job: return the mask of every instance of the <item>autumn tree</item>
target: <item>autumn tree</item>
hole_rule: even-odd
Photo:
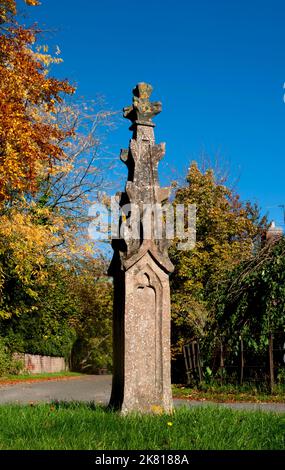
[[[15,19],[16,9],[15,1],[1,1],[1,11],[2,26],[0,36],[0,172],[0,199],[2,203],[14,197],[15,193],[22,194],[25,190],[33,191],[37,190],[38,180],[43,172],[52,172],[55,165],[65,158],[64,143],[71,134],[70,130],[66,131],[49,118],[56,112],[56,105],[62,101],[62,93],[73,94],[74,88],[66,81],[59,80],[48,76],[46,66],[61,61],[34,47],[37,35],[37,30],[30,28],[25,28],[17,24]],[[37,5],[37,2],[30,1],[26,3]]]
[[[113,165],[113,160],[104,147],[103,142],[109,129],[112,129],[115,112],[104,109],[102,100],[98,99],[90,102],[79,100],[70,102],[66,101],[57,106],[56,121],[67,133],[72,130],[72,137],[68,142],[68,146],[65,151],[65,159],[58,162],[53,171],[42,176],[37,193],[28,195],[27,201],[30,207],[40,214],[44,212],[48,215],[45,221],[49,220],[49,224],[59,228],[57,233],[59,237],[57,243],[62,252],[65,247],[67,252],[76,252],[79,248],[79,239],[81,244],[81,254],[84,254],[84,248],[97,249],[91,242],[86,239],[87,232],[86,228],[91,219],[88,215],[89,206],[98,200],[102,191],[106,191],[111,183],[108,176]]]
[[[21,26],[16,21],[16,2],[10,0],[0,1],[1,28],[0,33],[0,308],[0,317],[7,318],[29,312],[33,312],[39,296],[39,285],[49,286],[48,267],[51,259],[71,267],[74,257],[93,257],[90,244],[86,238],[86,226],[88,222],[88,205],[91,201],[90,194],[95,199],[97,189],[102,187],[102,164],[103,159],[100,132],[110,125],[110,117],[114,114],[104,111],[97,103],[75,102],[67,98],[75,91],[67,80],[61,81],[49,76],[50,65],[60,63],[59,50],[52,58],[47,47],[38,44],[39,31]],[[37,1],[25,1],[30,5],[38,5]]]
[[[243,260],[250,259],[253,255],[254,245],[266,220],[260,220],[258,208],[248,202],[243,203],[238,195],[224,183],[218,182],[212,169],[201,171],[195,161],[190,167],[187,177],[187,185],[178,189],[175,198],[174,204],[195,204],[197,211],[197,220],[196,247],[190,251],[179,251],[175,242],[172,248],[171,256],[175,269],[172,279],[172,306],[173,336],[173,350],[174,356],[181,353],[181,345],[195,336],[202,334],[208,314],[211,309],[210,299],[212,293],[218,286],[222,279],[226,278],[230,271]]]
[[[74,88],[67,82],[48,77],[48,65],[59,60],[53,59],[50,55],[35,48],[37,33],[34,29],[21,27],[16,20],[16,2],[11,0],[0,1],[1,28],[0,33],[0,228],[1,233],[0,250],[0,316],[18,315],[23,309],[23,299],[18,301],[16,307],[13,300],[22,292],[29,298],[36,295],[34,286],[45,279],[44,269],[45,257],[51,244],[56,243],[54,226],[39,223],[39,217],[26,202],[26,194],[36,194],[43,176],[54,173],[56,165],[66,159],[65,148],[73,131],[60,127],[54,120],[56,108],[62,101],[62,94],[73,94]],[[26,1],[31,5],[37,5],[37,1]]]
[[[27,352],[41,354],[70,356],[75,343],[77,353],[71,355],[77,366],[92,369],[111,365],[111,296],[112,286],[104,274],[104,267],[99,258],[94,256],[94,246],[86,236],[86,226],[89,222],[88,207],[96,198],[96,194],[103,184],[104,173],[112,163],[102,148],[102,135],[112,123],[113,112],[105,111],[100,102],[70,99],[75,89],[67,82],[50,77],[50,65],[61,62],[58,49],[53,57],[49,54],[48,47],[38,44],[39,31],[21,26],[16,21],[16,3],[12,0],[0,0],[0,227],[0,341],[12,351]],[[38,5],[36,0],[27,0],[28,5]]]

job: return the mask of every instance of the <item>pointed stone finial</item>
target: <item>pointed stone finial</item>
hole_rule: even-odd
[[[113,333],[114,355],[112,392],[110,400],[110,407],[119,409],[125,412],[152,412],[158,408],[170,414],[172,408],[172,401],[170,363],[170,304],[169,275],[174,268],[168,256],[168,242],[164,228],[159,235],[155,230],[154,211],[168,198],[170,190],[159,186],[158,165],[165,152],[165,144],[155,144],[154,125],[151,119],[161,111],[161,102],[150,102],[152,87],[145,83],[139,83],[133,91],[133,105],[124,109],[124,117],[132,122],[133,135],[128,148],[121,151],[121,160],[128,166],[128,177],[125,192],[121,193],[120,206],[123,214],[128,213],[127,222],[120,218],[119,227],[122,238],[113,240],[114,255],[108,272],[114,279],[114,326]],[[149,214],[148,220],[146,216],[147,210]],[[132,226],[135,230],[129,230]]]
[[[130,120],[133,124],[137,124],[146,125],[155,127],[151,119],[161,112],[162,108],[161,102],[150,102],[150,96],[153,90],[152,85],[142,82],[133,89],[133,104],[130,106],[124,108],[124,117]]]

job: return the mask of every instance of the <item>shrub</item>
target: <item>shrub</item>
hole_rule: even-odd
[[[5,343],[4,339],[0,337],[0,376],[3,376],[11,374],[15,375],[19,374],[24,367],[23,361],[16,359],[13,358],[11,353]]]

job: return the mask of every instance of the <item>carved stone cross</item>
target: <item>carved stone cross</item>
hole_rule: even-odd
[[[121,208],[127,204],[131,207],[128,221],[139,225],[139,237],[122,237],[112,242],[114,253],[108,273],[114,278],[114,309],[113,332],[114,354],[112,395],[109,405],[125,412],[134,411],[151,412],[159,408],[167,412],[172,410],[172,401],[170,367],[170,304],[169,275],[173,270],[173,266],[168,257],[167,249],[168,245],[164,235],[159,237],[152,226],[149,232],[144,225],[143,216],[146,204],[153,207],[166,201],[170,192],[169,188],[160,188],[158,178],[158,163],[165,154],[165,144],[155,144],[153,117],[161,112],[161,102],[150,102],[152,86],[140,82],[133,91],[133,105],[124,109],[124,117],[132,122],[130,129],[133,133],[128,150],[121,150],[121,159],[128,167],[128,179],[125,192],[121,194],[120,201]],[[120,224],[124,223],[121,217]]]

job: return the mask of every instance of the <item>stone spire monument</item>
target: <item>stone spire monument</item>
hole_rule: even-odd
[[[108,273],[114,278],[114,312],[113,327],[114,361],[112,392],[110,402],[111,407],[127,412],[133,411],[150,412],[160,409],[167,412],[172,410],[172,401],[170,365],[170,300],[169,275],[173,270],[173,266],[168,257],[168,244],[164,230],[159,237],[153,225],[146,227],[144,219],[145,207],[156,207],[167,201],[170,193],[170,188],[160,188],[158,178],[158,163],[165,154],[165,144],[155,144],[154,125],[152,118],[161,112],[161,102],[150,102],[152,87],[145,83],[139,83],[133,91],[133,105],[124,108],[124,117],[130,120],[132,124],[130,128],[133,134],[128,149],[121,151],[121,159],[128,167],[128,177],[125,192],[121,193],[119,204],[121,208],[129,204],[128,214],[120,218],[119,226],[125,223],[123,235],[112,241],[114,253]],[[128,232],[128,226],[135,226],[138,231]]]

